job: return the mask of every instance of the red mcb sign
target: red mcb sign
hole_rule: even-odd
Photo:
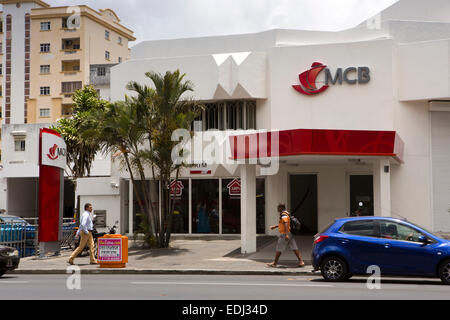
[[[344,82],[350,84],[362,84],[370,82],[370,69],[367,67],[349,67],[345,69],[341,68],[337,68],[335,74],[333,75],[328,67],[319,62],[314,62],[309,70],[302,72],[299,76],[300,85],[292,85],[293,88],[300,93],[307,95],[314,95],[322,92],[329,88],[330,84],[334,85],[337,83],[341,84]],[[324,69],[325,77],[324,85],[318,88],[316,83],[318,75],[323,71]]]
[[[44,243],[58,242],[61,238],[61,231],[63,211],[63,199],[64,171],[66,164],[66,145],[62,137],[56,131],[45,128],[40,130],[39,141],[39,234],[39,242]]]

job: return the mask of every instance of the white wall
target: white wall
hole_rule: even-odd
[[[450,232],[450,146],[450,111],[450,102],[440,102],[440,104],[445,104],[449,110],[447,111],[434,111],[430,112],[431,118],[431,125],[432,147],[431,145],[432,161],[433,201],[433,230]]]
[[[107,210],[107,226],[112,227],[116,221],[120,221],[121,206],[120,195],[120,182],[119,178],[109,177],[97,177],[95,178],[81,178],[77,180],[76,196],[80,195],[80,210],[83,211],[84,205],[86,203],[91,203],[94,210]]]

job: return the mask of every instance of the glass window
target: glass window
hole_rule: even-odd
[[[110,52],[109,51],[105,51],[105,58],[106,60],[110,60]]]
[[[106,40],[110,40],[110,32],[105,30],[105,38]]]
[[[219,179],[192,179],[192,233],[219,233]]]
[[[170,191],[171,196],[174,200],[174,208],[172,220],[172,233],[189,233],[189,179],[181,179],[179,180],[174,180],[171,182]]]
[[[420,242],[418,238],[423,234],[418,231],[417,230],[406,225],[385,220],[379,221],[380,233],[380,238],[399,240],[409,241],[416,242]]]
[[[223,130],[230,129],[234,130],[239,129],[256,129],[256,100],[228,100],[226,101],[219,101],[211,103],[205,103],[205,109],[202,114],[195,119],[193,123],[193,131],[200,131],[214,129]]]
[[[241,183],[240,179],[236,178],[234,179],[222,179],[222,234],[241,234]],[[257,234],[265,234],[265,180],[261,178],[262,179],[256,179],[256,230]]]
[[[44,44],[40,44],[40,52],[50,52],[50,44],[48,43],[42,43]]]
[[[15,140],[15,151],[20,152],[25,151],[25,140]]]
[[[104,67],[98,67],[97,70],[97,76],[101,77],[106,76],[106,68]]]
[[[46,86],[44,87],[40,87],[40,94],[43,95],[50,95],[50,87]]]
[[[341,227],[340,231],[347,234],[352,235],[365,236],[372,237],[376,237],[377,235],[375,224],[376,223],[372,220],[360,220],[356,221],[351,221],[346,223]]]
[[[40,25],[40,30],[43,31],[49,31],[51,26],[51,23],[49,22],[41,22]]]
[[[40,117],[50,117],[50,109],[48,108],[43,108],[45,109],[40,109]]]
[[[40,65],[40,73],[42,74],[46,74],[50,73],[50,65]]]
[[[118,44],[122,44],[123,42],[122,37],[118,37]]]
[[[146,223],[144,214],[142,211],[138,201],[138,196],[140,197],[141,201],[145,200],[144,193],[147,194],[147,199],[152,202],[152,206],[150,206],[150,210],[155,210],[154,214],[159,218],[159,182],[153,180],[151,181],[148,180],[144,181],[136,181],[136,187],[133,188],[134,192],[133,197],[133,231],[136,233],[143,233]],[[151,197],[148,197],[149,193]]]

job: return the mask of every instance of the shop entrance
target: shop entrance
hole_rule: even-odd
[[[302,234],[314,234],[318,232],[317,203],[317,175],[310,175],[307,174],[303,175],[290,175],[290,211],[302,222]]]
[[[350,175],[350,216],[374,216],[373,188],[373,175]]]

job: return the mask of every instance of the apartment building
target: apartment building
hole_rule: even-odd
[[[112,9],[95,10],[85,5],[53,7],[41,0],[0,0],[2,7],[0,14],[0,67],[1,143],[2,154],[0,169],[0,208],[6,208],[11,215],[26,211],[26,216],[37,216],[35,187],[39,176],[39,171],[37,165],[39,129],[49,126],[60,118],[70,116],[72,112],[72,98],[75,91],[89,84],[94,85],[102,98],[109,99],[109,80],[110,68],[130,58],[129,42],[136,40],[131,30],[122,25],[116,13]],[[15,195],[24,195],[20,201],[14,201]]]
[[[14,1],[2,0],[3,10],[2,14],[3,28],[3,54],[2,71],[2,115],[4,124],[51,123],[64,116],[70,115],[72,108],[72,97],[75,91],[90,83],[91,65],[99,65],[98,74],[106,76],[105,66],[118,64],[129,58],[129,42],[134,40],[133,31],[120,24],[120,19],[110,8],[97,11],[85,5],[70,7],[52,7],[43,1],[21,0]]]

